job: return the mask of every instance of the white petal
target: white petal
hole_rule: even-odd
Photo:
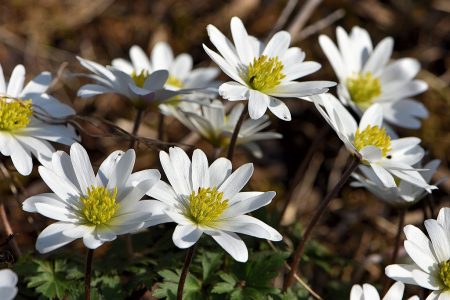
[[[62,233],[65,236],[74,239],[82,238],[84,235],[89,234],[93,231],[95,230],[95,226],[92,226],[83,224],[79,224],[64,230]]]
[[[420,120],[428,117],[428,111],[424,105],[412,99],[403,99],[396,101],[380,102],[383,108],[383,116],[387,121],[402,127],[414,129],[418,129],[421,125]]]
[[[9,80],[8,87],[6,92],[7,96],[14,98],[18,98],[23,88],[23,86],[25,79],[25,69],[23,65],[17,65],[13,70]]]
[[[193,225],[178,225],[175,229],[172,238],[173,241],[176,246],[183,249],[188,248],[195,244],[201,236],[203,232],[203,231],[198,228],[197,226]]]
[[[361,286],[355,284],[354,286],[353,284],[350,294],[350,300],[364,300],[363,295],[363,291]]]
[[[308,81],[298,82],[292,81],[288,82],[282,83],[272,90],[268,92],[269,95],[277,97],[302,97],[314,95],[323,93],[327,91],[329,87],[332,87],[336,85],[336,83],[331,81]]]
[[[118,162],[124,153],[124,152],[120,150],[115,150],[117,151],[112,152],[102,163],[100,166],[96,176],[96,181],[104,186],[107,186],[109,179],[111,176],[111,174],[115,169]]]
[[[416,76],[420,69],[420,64],[416,59],[408,58],[403,58],[391,63],[385,67],[382,74],[380,79],[383,83],[398,80],[412,80]]]
[[[92,97],[103,94],[108,93],[112,93],[115,91],[111,88],[96,84],[86,84],[79,88],[78,93],[77,91],[77,96],[83,98]]]
[[[46,92],[48,88],[52,81],[52,75],[48,72],[42,72],[37,76],[32,79],[25,87],[21,93],[21,97],[24,99],[28,99],[25,95],[32,94],[41,94]]]
[[[186,154],[181,148],[175,147],[169,148],[169,154],[163,151],[160,151],[160,158],[161,164],[168,179],[177,194],[188,195],[192,192],[190,173],[191,163],[188,156]]]
[[[207,30],[209,38],[216,48],[229,64],[234,67],[238,66],[240,62],[238,57],[234,46],[216,27],[212,25],[208,25]]]
[[[248,109],[250,117],[250,118],[254,119],[258,119],[262,117],[266,111],[268,106],[270,102],[270,97],[267,95],[258,91],[254,90],[249,90],[249,98]]]
[[[362,117],[359,125],[359,129],[362,131],[368,127],[369,125],[372,126],[378,126],[380,129],[382,125],[383,115],[382,107],[381,106],[377,104],[373,104],[365,111]]]
[[[449,240],[447,234],[437,221],[433,219],[429,219],[424,222],[426,228],[434,249],[436,255],[439,262],[447,261],[450,257],[450,245]]]
[[[195,192],[202,187],[210,187],[210,177],[208,167],[208,161],[206,156],[204,152],[199,149],[196,149],[193,154],[192,161],[192,187]]]
[[[151,54],[151,59],[153,66],[154,70],[169,70],[171,63],[172,65],[173,59],[173,53],[171,48],[167,43],[163,42],[158,42],[154,47]]]
[[[404,244],[405,249],[408,254],[421,269],[427,273],[432,273],[433,270],[437,267],[438,267],[438,263],[435,259],[434,256],[430,256],[429,253],[427,253],[421,250],[421,248],[417,247],[413,242],[406,240]]]
[[[396,264],[392,265],[390,265],[385,268],[385,274],[389,277],[397,281],[403,282],[403,283],[416,285],[418,284],[414,279],[412,273],[414,270],[418,270],[418,267],[414,265]]]
[[[269,192],[265,192],[259,195],[244,200],[239,202],[233,201],[234,203],[227,208],[221,216],[221,219],[224,219],[241,215],[251,212],[269,204],[273,198],[277,194],[270,190]]]
[[[169,70],[170,74],[171,74],[182,81],[184,81],[188,76],[193,66],[193,62],[192,57],[188,54],[183,53],[177,56],[174,61]]]
[[[34,206],[39,213],[49,218],[60,221],[76,223],[79,219],[75,212],[70,209],[66,207],[61,206],[57,206],[46,203],[41,202],[37,202]]]
[[[95,231],[92,232],[87,234],[83,236],[83,242],[86,247],[90,249],[95,249],[102,245],[104,243],[99,239],[97,238],[96,233]]]
[[[253,236],[258,238],[267,239],[274,241],[280,241],[282,238],[281,234],[273,228],[261,221],[251,216],[245,215],[241,215],[224,220],[221,220],[217,226],[217,228],[226,231],[234,232],[248,235]]]
[[[130,74],[132,74],[133,71],[135,71],[134,68],[130,62],[124,59],[120,58],[115,58],[117,59],[113,59],[111,63],[113,67],[114,67],[125,73]]]
[[[30,174],[32,170],[33,165],[32,163],[32,159],[30,150],[25,146],[23,144],[19,143],[17,139],[13,137],[13,138],[10,139],[10,143],[9,148],[10,146],[13,150],[10,154],[13,163],[15,167],[20,174],[25,176]]]
[[[380,300],[380,298],[378,292],[375,287],[369,284],[363,284],[363,290],[364,298],[367,299],[365,298],[372,300]]]
[[[420,270],[413,270],[412,273],[414,279],[417,283],[419,285],[422,287],[432,290],[439,290],[440,288],[440,284],[439,279],[435,278],[435,276],[424,272]]]
[[[159,182],[148,191],[147,190],[147,195],[158,200],[174,207],[180,202],[177,200],[177,196],[175,192],[171,186],[163,181],[159,181]]]
[[[225,73],[234,80],[242,84],[242,85],[246,85],[244,81],[239,75],[238,71],[235,66],[233,66],[225,60],[219,55],[215,52],[211,50],[205,45],[203,43],[203,47],[205,51],[210,57],[220,68]]]
[[[395,181],[393,177],[386,169],[381,166],[377,165],[376,163],[372,163],[371,166],[373,170],[380,180],[385,186],[389,188],[397,186]]]
[[[67,202],[70,203],[76,199],[78,199],[80,195],[80,192],[67,178],[59,176],[52,170],[43,166],[39,166],[38,170],[41,177],[47,185],[58,197]]]
[[[252,163],[248,163],[243,165],[233,172],[224,182],[219,188],[219,191],[224,193],[224,199],[229,199],[233,198],[235,194],[236,194],[244,187],[251,177],[253,173],[254,168]]]
[[[395,282],[388,291],[383,298],[383,300],[401,300],[403,297],[404,290],[405,288],[404,284],[400,282]]]
[[[283,71],[286,77],[282,81],[286,82],[311,74],[315,72],[321,68],[321,66],[318,62],[308,61],[306,62],[293,64],[291,65],[284,66]]]
[[[240,83],[236,82],[227,82],[222,84],[219,88],[219,93],[223,98],[231,101],[244,100],[249,98],[249,89],[245,86]]]
[[[142,48],[136,45],[134,45],[130,48],[129,55],[130,53],[130,58],[134,67],[135,71],[139,74],[144,70],[150,72],[152,71],[151,66],[149,59],[147,55],[143,50]]]
[[[391,37],[387,37],[382,40],[375,48],[373,52],[369,58],[363,69],[363,73],[369,72],[378,75],[390,58],[392,51],[394,42]]]
[[[169,74],[167,70],[157,70],[150,74],[150,76],[145,80],[144,85],[144,89],[146,89],[149,91],[159,90],[162,89],[168,78]]]
[[[85,149],[78,143],[74,143],[70,149],[70,155],[75,174],[78,180],[79,185],[83,194],[86,195],[87,189],[91,187],[96,185],[96,181],[93,169],[89,159],[89,157]]]
[[[133,169],[135,162],[136,155],[134,149],[130,149],[122,155],[110,174],[110,177],[108,181],[107,188],[110,189],[114,189],[116,186],[120,190],[124,186],[128,179]]]
[[[279,118],[285,121],[290,121],[291,119],[291,114],[287,106],[281,101],[273,97],[270,97],[269,107],[268,105],[269,110]]]
[[[75,225],[71,223],[58,222],[50,225],[45,228],[39,235],[36,242],[36,248],[38,252],[42,253],[46,253],[52,251],[65,245],[73,241],[74,239],[63,235],[62,232],[67,229],[75,227]]]
[[[247,32],[241,20],[237,17],[233,17],[230,24],[233,40],[236,47],[237,53],[240,59],[243,64],[248,65],[252,62],[255,55]]]
[[[272,37],[265,48],[263,52],[263,55],[267,55],[269,57],[282,57],[289,47],[291,39],[291,37],[289,33],[285,31],[279,31]]]
[[[225,179],[228,178],[232,171],[232,165],[230,161],[227,159],[222,157],[217,159],[211,164],[209,168],[210,180],[210,186],[213,187],[217,187],[221,186]]]
[[[347,77],[348,72],[347,72],[345,64],[343,61],[341,54],[336,46],[331,40],[328,36],[323,35],[319,35],[319,43],[323,51],[327,57],[332,67],[338,78],[343,78]]]
[[[248,259],[248,252],[247,248],[242,240],[236,234],[231,232],[217,231],[211,232],[204,232],[212,236],[213,239],[228,253],[236,260],[240,262],[246,262]]]

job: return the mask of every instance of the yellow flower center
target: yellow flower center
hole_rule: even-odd
[[[146,70],[142,70],[139,74],[134,71],[131,74],[131,76],[133,80],[136,85],[137,86],[142,88],[144,85],[145,81],[149,76],[150,75],[148,71]]]
[[[276,57],[269,58],[268,56],[263,55],[258,58],[254,58],[253,62],[249,65],[247,70],[247,74],[245,74],[246,82],[250,88],[263,92],[269,91],[279,85],[281,81],[285,76],[282,72],[284,67],[281,61]]]
[[[82,214],[89,223],[96,225],[106,224],[115,214],[120,204],[116,203],[117,189],[116,187],[112,192],[108,190],[104,187],[95,187],[93,186],[89,188],[88,187],[87,196],[80,197],[80,201],[83,203]]]
[[[224,211],[228,206],[228,200],[223,200],[223,192],[218,192],[217,187],[211,188],[201,188],[196,192],[192,192],[189,197],[189,205],[188,210],[189,216],[193,222],[199,225],[203,225],[207,226],[212,224],[217,221]]]
[[[361,73],[357,76],[348,78],[346,83],[348,90],[353,102],[355,102],[358,106],[364,110],[368,108],[372,103],[374,98],[378,97],[381,93],[381,83],[379,78],[373,76],[371,72]]]
[[[6,97],[0,97],[0,130],[7,131],[11,131],[24,128],[30,123],[30,118],[33,113],[32,104],[32,100],[25,100],[23,101]]]
[[[382,150],[382,157],[386,157],[388,152],[391,150],[391,139],[384,128],[380,128],[377,126],[372,126],[368,125],[363,131],[357,130],[354,139],[353,143],[358,152],[367,146],[374,146]]]
[[[183,88],[184,85],[182,81],[175,77],[171,75],[169,75],[168,80],[167,78],[166,84],[177,88]]]
[[[440,264],[440,268],[439,275],[442,282],[445,285],[446,289],[450,289],[450,260],[448,260]]]

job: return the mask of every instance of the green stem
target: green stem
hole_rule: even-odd
[[[91,276],[92,264],[94,249],[88,249],[87,257],[86,261],[85,276],[85,300],[90,300],[91,292]]]
[[[189,268],[195,251],[196,246],[195,244],[189,248],[185,258],[184,264],[180,278],[177,291],[177,300],[182,300],[183,296],[183,292],[186,279],[189,272]]]
[[[228,149],[227,158],[231,161],[233,157],[234,151],[237,141],[240,129],[243,123],[245,116],[246,115],[248,110],[247,106],[245,106],[237,122],[232,135],[229,145]]]
[[[132,131],[132,137],[130,141],[129,148],[130,149],[135,149],[136,145],[136,136],[138,132],[139,128],[141,124],[144,111],[142,108],[137,108],[136,118],[135,119]]]

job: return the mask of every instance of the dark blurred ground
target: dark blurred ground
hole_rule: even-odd
[[[156,41],[167,40],[176,53],[189,52],[197,65],[213,65],[201,48],[201,43],[208,43],[205,27],[211,22],[229,36],[229,22],[232,16],[240,16],[251,34],[265,39],[288,1],[237,0],[233,1],[196,1],[168,0],[164,1],[86,0],[73,1],[47,0],[34,1],[18,0],[2,0],[0,4],[0,61],[7,78],[15,64],[24,63],[29,79],[44,70],[62,74],[53,88],[55,94],[64,102],[72,103],[80,115],[105,117],[129,131],[134,113],[126,101],[114,95],[102,96],[95,100],[76,99],[76,92],[82,81],[64,74],[83,71],[75,59],[76,54],[106,65],[115,57],[128,58],[128,49],[135,43],[150,52]],[[337,1],[325,0],[316,9],[298,36],[295,45],[306,51],[307,59],[319,61],[324,67],[310,79],[332,80],[336,79],[317,42],[318,33],[330,34],[335,41],[335,27],[341,24],[348,32],[354,24],[367,28],[375,44],[387,35],[395,39],[394,58],[415,57],[421,62],[423,69],[418,77],[429,83],[429,90],[418,98],[425,103],[431,114],[419,131],[398,131],[402,135],[419,135],[429,153],[426,157],[442,159],[442,164],[436,177],[449,176],[450,146],[450,55],[450,0]],[[322,243],[335,255],[355,262],[344,267],[338,264],[330,269],[334,280],[349,282],[379,282],[383,273],[383,263],[379,262],[391,252],[396,229],[396,212],[387,207],[363,190],[353,190],[348,187],[342,191],[342,197],[334,202],[316,233],[315,239]],[[312,105],[298,100],[289,100],[288,104],[293,115],[293,121],[287,123],[274,118],[272,128],[286,137],[280,142],[265,142],[265,158],[256,162],[257,171],[250,185],[261,190],[273,189],[279,192],[272,210],[280,209],[290,182],[314,138],[325,124]],[[297,220],[305,222],[327,189],[338,180],[347,156],[341,148],[342,144],[329,130],[326,136],[319,142],[303,181],[297,187],[283,223],[289,224]],[[9,213],[20,247],[32,249],[34,241],[33,227],[42,230],[44,220],[35,215],[33,222],[22,212],[9,191],[7,181],[0,183],[3,199],[7,201]],[[99,139],[83,135],[83,143],[89,150],[94,161],[98,163],[111,151],[118,148],[125,149],[129,142],[114,138]],[[138,153],[137,169],[157,167],[156,150],[141,146]],[[45,191],[45,186],[34,172],[32,176],[20,179],[29,195]],[[433,195],[435,215],[439,206],[448,206],[450,185],[449,180]],[[189,132],[174,120],[169,120],[168,141],[177,142]],[[148,112],[139,135],[155,138],[156,114]],[[408,211],[406,223],[422,224],[423,206],[420,202]],[[304,274],[320,292],[320,281],[326,278],[322,270],[315,268]],[[330,26],[318,32],[314,32],[315,24],[333,13],[337,16],[346,14]],[[250,158],[242,152],[235,160],[237,166]],[[301,0],[288,21],[288,25],[302,5]],[[430,208],[426,205],[426,212],[430,217]]]

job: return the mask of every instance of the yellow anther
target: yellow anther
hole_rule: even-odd
[[[168,80],[167,78],[166,84],[177,88],[183,88],[184,85],[182,81],[179,79],[171,75],[169,75]]]
[[[8,131],[12,131],[20,129],[27,127],[30,122],[30,118],[33,113],[32,104],[32,100],[19,100],[6,97],[0,97],[0,130]]]
[[[131,76],[136,86],[141,87],[141,89],[144,85],[145,81],[148,77],[150,75],[148,71],[146,70],[142,70],[139,74],[134,71],[131,74]]]
[[[249,87],[253,89],[258,91],[265,92],[269,91],[277,86],[282,82],[280,81],[286,77],[282,72],[284,67],[281,61],[276,56],[271,58],[265,55],[263,55],[258,58],[254,58],[253,62],[249,65],[247,70],[247,74],[245,74],[246,81]]]
[[[357,130],[355,135],[353,145],[354,143],[355,148],[359,151],[368,146],[374,146],[381,149],[383,157],[386,157],[388,152],[391,150],[391,137],[387,134],[385,129],[377,126],[372,126],[368,125],[363,131]]]
[[[371,72],[361,73],[355,77],[351,77],[346,80],[347,88],[351,97],[352,101],[356,103],[360,108],[364,110],[368,108],[372,104],[373,100],[381,94],[381,83],[379,78],[373,76]]]
[[[120,204],[116,203],[117,189],[116,187],[112,192],[108,190],[104,187],[93,187],[88,188],[87,195],[80,197],[80,201],[82,202],[83,206],[82,210],[82,214],[89,223],[96,225],[106,224],[115,214]]]
[[[448,260],[440,264],[440,267],[439,276],[443,284],[445,285],[445,290],[450,289],[450,260]]]
[[[189,206],[188,210],[189,216],[194,223],[207,226],[211,225],[218,220],[224,211],[228,206],[228,200],[223,200],[223,193],[218,191],[216,187],[212,188],[201,188],[196,192],[192,192],[189,197]]]

